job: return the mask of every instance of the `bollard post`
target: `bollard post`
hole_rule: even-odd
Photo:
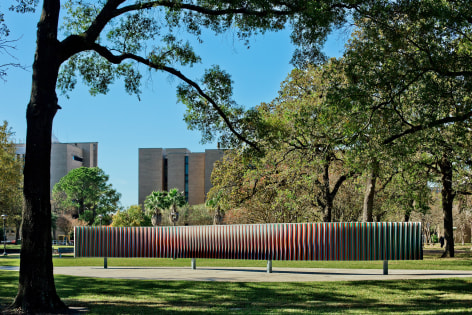
[[[192,258],[191,261],[191,268],[192,270],[196,270],[196,258]]]
[[[107,269],[107,257],[104,257],[104,269]]]
[[[268,260],[267,263],[267,273],[272,273],[272,260]]]
[[[383,263],[383,275],[388,275],[388,260],[384,260]]]

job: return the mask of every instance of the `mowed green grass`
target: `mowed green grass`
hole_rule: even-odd
[[[170,313],[217,314],[378,314],[431,314],[472,313],[472,279],[411,280],[399,281],[310,282],[302,283],[241,283],[217,282],[129,280],[88,278],[67,276],[55,276],[58,293],[66,304],[73,307],[87,308],[89,314],[166,314]],[[18,273],[9,271],[0,271],[0,304],[5,307],[15,297]]]

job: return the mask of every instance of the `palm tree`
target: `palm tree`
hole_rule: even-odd
[[[173,188],[168,192],[166,197],[168,206],[169,207],[171,211],[169,216],[170,220],[173,224],[175,227],[177,220],[178,222],[179,215],[178,208],[183,206],[187,203],[186,200],[185,196],[180,193],[177,188]]]
[[[169,206],[166,192],[158,191],[154,191],[149,195],[147,196],[144,202],[144,206],[147,214],[151,216],[151,221],[153,226],[159,226],[162,220],[162,215],[161,210],[167,209]]]

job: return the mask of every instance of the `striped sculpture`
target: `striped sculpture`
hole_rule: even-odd
[[[165,258],[198,258],[272,260],[415,260],[423,259],[421,223],[374,222],[376,223],[298,223],[196,226],[124,227],[75,227],[75,257],[142,257]]]

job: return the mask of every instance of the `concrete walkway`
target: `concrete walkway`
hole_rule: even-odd
[[[241,267],[232,268],[222,267],[198,267],[195,271],[188,267],[110,267],[106,269],[94,266],[96,267],[54,267],[54,273],[57,274],[88,277],[107,278],[154,280],[220,281],[229,282],[288,282],[341,281],[382,280],[417,279],[454,278],[472,277],[472,270],[407,270],[389,269],[389,275],[383,275],[381,269],[335,269],[313,268],[274,268],[272,273],[267,273],[265,268],[249,267],[245,268]],[[0,267],[0,270],[7,270],[18,271],[18,267]]]

